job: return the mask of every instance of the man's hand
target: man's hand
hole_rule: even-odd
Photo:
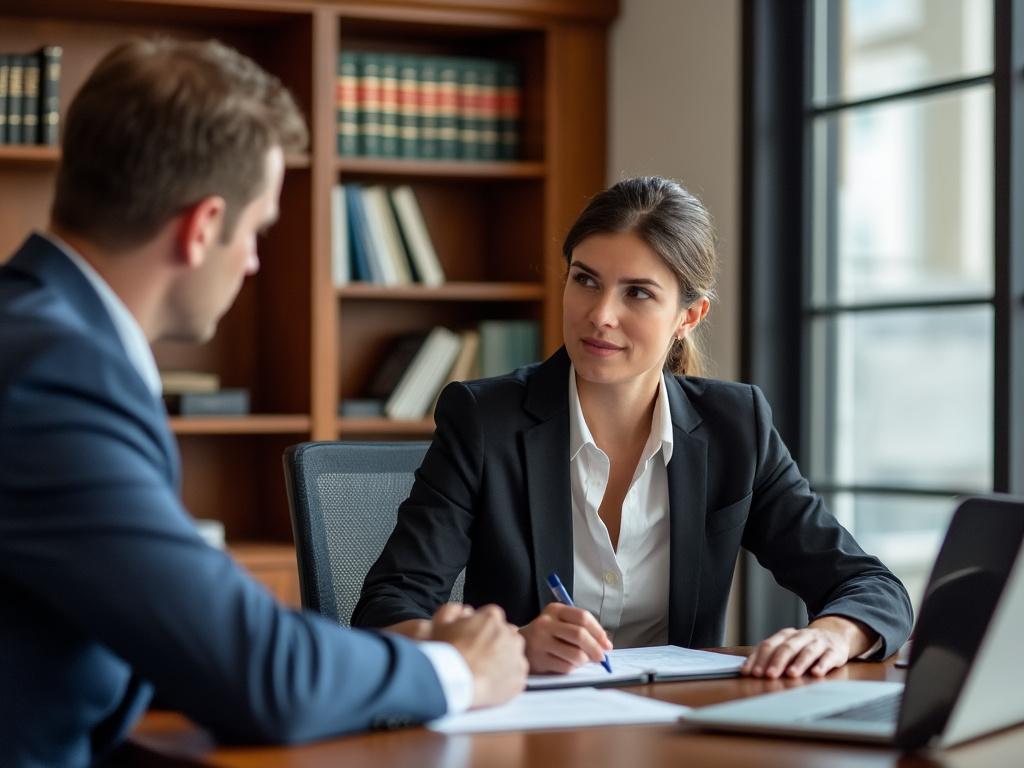
[[[475,611],[471,607],[448,603],[436,612],[431,622],[430,640],[450,643],[461,653],[474,677],[473,708],[496,705],[511,699],[525,688],[528,667],[524,654],[524,641],[514,626],[508,623],[501,608],[494,605],[485,606]]]
[[[811,623],[808,627],[801,629],[788,628],[780,630],[756,646],[740,670],[742,674],[773,679],[783,676],[798,677],[808,672],[820,678],[833,669],[841,667],[849,660],[865,652],[874,641],[876,635],[861,622],[838,616],[826,616]]]
[[[526,656],[532,673],[567,673],[588,661],[601,662],[605,652],[612,649],[612,645],[605,631],[591,613],[580,608],[556,603],[549,603],[538,617],[520,630],[526,641]]]

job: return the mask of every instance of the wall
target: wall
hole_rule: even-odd
[[[711,375],[734,380],[740,374],[739,324],[740,125],[741,77],[739,0],[620,0],[620,15],[612,27],[610,45],[608,174],[610,183],[629,175],[654,174],[676,178],[704,201],[715,219],[719,238],[720,273],[718,287],[719,300],[710,314],[704,342],[712,362]]]

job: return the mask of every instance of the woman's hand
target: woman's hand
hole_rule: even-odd
[[[849,659],[854,658],[868,650],[876,635],[859,621],[837,616],[826,616],[811,623],[808,627],[801,629],[788,628],[780,630],[757,645],[740,670],[742,674],[773,679],[783,676],[798,677],[808,672],[819,677],[846,664]]]
[[[593,615],[583,609],[551,602],[535,620],[519,630],[526,641],[526,656],[532,673],[566,673],[588,661],[601,662],[605,652],[612,649],[612,645],[605,632]]]

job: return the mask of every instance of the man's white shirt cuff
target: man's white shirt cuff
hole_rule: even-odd
[[[418,647],[425,654],[432,665],[442,687],[447,706],[446,715],[458,714],[467,711],[473,702],[473,675],[463,657],[455,647],[450,644],[441,642],[419,642]]]

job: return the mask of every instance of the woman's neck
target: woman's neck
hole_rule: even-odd
[[[576,383],[581,408],[588,427],[597,445],[608,454],[618,446],[627,446],[639,441],[645,441],[650,433],[651,423],[661,377],[660,370],[655,375],[643,376],[628,382],[605,384],[586,381],[576,374]]]

